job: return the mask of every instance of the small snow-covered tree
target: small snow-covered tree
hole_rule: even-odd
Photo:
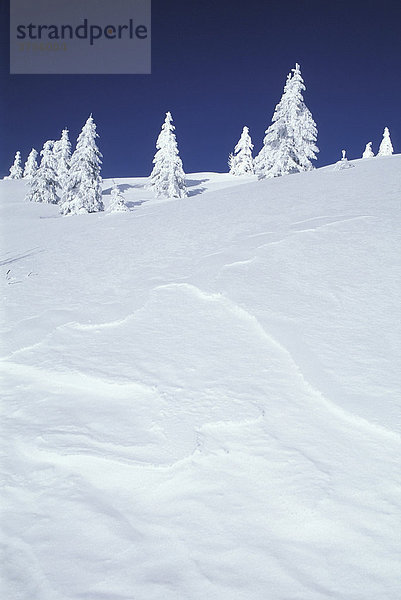
[[[377,156],[388,156],[393,154],[393,148],[388,127],[385,127],[383,135],[383,138],[381,143],[379,149]]]
[[[275,177],[302,171],[308,171],[314,169],[311,161],[316,159],[316,154],[319,150],[316,145],[317,135],[317,128],[310,111],[305,105],[302,93],[306,88],[303,81],[299,64],[296,65],[292,72],[288,75],[281,100],[277,105],[272,119],[272,123],[266,131],[263,146],[255,161],[256,172],[259,179],[267,177]]]
[[[165,120],[157,140],[156,145],[157,151],[153,160],[154,167],[150,176],[148,187],[153,190],[157,197],[176,198],[184,198],[188,196],[185,180],[185,175],[179,153],[175,134],[174,133],[175,128],[172,122],[171,112],[167,112]]]
[[[17,151],[15,155],[14,163],[13,164],[10,168],[10,174],[5,178],[8,179],[21,179],[23,175],[23,171],[21,165],[21,156],[20,151]]]
[[[120,190],[117,184],[113,181],[113,186],[111,192],[111,198],[110,203],[108,208],[108,212],[124,212],[129,211],[129,209],[125,202],[125,199],[123,194]]]
[[[76,148],[71,158],[70,167],[63,192],[61,203],[60,211],[63,215],[67,215],[96,212],[105,210],[102,200],[101,179],[100,173],[102,156],[96,144],[96,138],[99,137],[96,131],[96,126],[91,114],[85,124],[77,140]]]
[[[230,174],[238,176],[254,174],[254,161],[252,155],[253,146],[248,127],[244,126],[241,136],[234,150],[234,153],[229,155],[229,160]]]
[[[59,201],[56,193],[57,183],[57,175],[54,167],[53,146],[55,141],[46,141],[41,152],[41,160],[40,165],[30,180],[30,190],[26,198],[31,201],[56,204]]]
[[[375,156],[373,151],[372,148],[372,142],[368,142],[363,153],[362,158],[370,158]]]
[[[38,154],[36,150],[37,149],[32,148],[31,152],[29,154],[26,162],[24,168],[23,177],[29,182],[32,178],[36,172],[38,168],[37,159]]]
[[[68,134],[69,133],[66,127],[62,132],[60,139],[55,142],[53,152],[55,163],[55,167],[57,174],[59,186],[61,190],[60,194],[62,198],[67,181],[68,173],[70,168],[71,152],[71,145]]]
[[[334,164],[334,170],[342,170],[354,167],[354,165],[350,163],[346,157],[346,151],[342,149],[342,156],[341,160]]]

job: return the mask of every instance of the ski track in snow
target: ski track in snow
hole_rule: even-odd
[[[8,255],[6,254],[12,254],[12,256],[0,260],[0,266],[2,266],[14,263],[29,257],[34,256],[34,255],[45,251],[44,249],[37,248],[33,248],[33,249],[20,253],[15,254],[11,252],[5,252],[4,257]]]
[[[109,215],[50,220],[55,207],[9,204],[15,224],[31,236],[26,245],[34,250],[3,253],[5,267],[14,260],[12,277],[24,284],[13,287],[3,280],[5,297],[9,298],[8,318],[3,327],[5,349],[2,369],[5,386],[2,415],[7,458],[4,462],[4,589],[7,597],[23,600],[168,600],[187,599],[261,600],[273,589],[276,600],[395,600],[399,587],[401,477],[399,468],[400,438],[392,419],[396,378],[383,380],[383,368],[398,356],[387,318],[396,308],[391,227],[394,220],[381,215],[384,200],[397,206],[399,187],[390,180],[399,167],[399,157],[367,165],[359,161],[351,173],[316,172],[260,183],[241,183],[225,175],[194,174],[192,188],[204,184],[206,193],[193,195],[188,201],[146,202],[110,224]],[[126,180],[132,202],[148,198],[138,179]],[[324,202],[331,184],[336,207],[331,216]],[[44,252],[34,254],[37,240],[51,230]],[[22,191],[19,182],[6,182],[3,189]],[[381,285],[371,275],[376,255]],[[373,336],[376,330],[384,334],[387,346]],[[357,258],[358,270],[353,270],[348,251]],[[82,245],[84,259],[70,253]],[[101,228],[100,242],[88,233]],[[359,177],[359,198],[353,179]],[[374,200],[380,189],[380,207]],[[367,407],[358,398],[368,397]]]

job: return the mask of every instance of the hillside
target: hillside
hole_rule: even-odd
[[[0,259],[4,322],[1,333],[4,391],[2,402],[4,598],[23,600],[396,600],[400,591],[401,421],[401,255],[400,251],[401,155],[354,161],[355,168],[335,172],[331,167],[261,182],[208,173],[189,174],[191,196],[185,200],[155,201],[143,187],[144,179],[117,179],[132,210],[128,213],[60,217],[56,206],[24,203],[25,185],[20,181],[0,181],[2,234]],[[103,181],[106,204],[112,181]]]

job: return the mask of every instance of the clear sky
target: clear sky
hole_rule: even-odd
[[[1,132],[0,177],[6,175],[16,150],[21,150],[24,161],[32,146],[39,150],[47,139],[57,139],[62,128],[68,126],[73,143],[88,115],[92,112],[100,135],[99,146],[104,156],[102,176],[106,177],[141,176],[149,174],[155,149],[155,141],[167,110],[172,111],[181,155],[186,172],[227,170],[227,156],[238,140],[243,126],[248,125],[257,153],[261,148],[264,132],[270,123],[274,108],[281,96],[287,74],[296,62],[300,63],[306,86],[305,100],[318,126],[320,154],[315,166],[322,166],[338,160],[344,147],[349,158],[360,157],[366,143],[371,140],[376,152],[385,126],[389,126],[395,152],[401,152],[401,2],[397,0],[308,0],[152,0],[152,75],[9,75],[8,1],[1,0]]]

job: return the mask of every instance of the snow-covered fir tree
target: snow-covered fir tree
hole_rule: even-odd
[[[91,114],[78,137],[76,148],[71,158],[70,167],[63,192],[61,203],[60,211],[63,215],[67,215],[96,212],[105,210],[102,200],[101,179],[100,173],[102,156],[96,144],[96,138],[99,137],[96,131],[96,126]]]
[[[60,139],[55,142],[53,152],[58,180],[58,184],[60,189],[60,196],[63,196],[68,177],[68,172],[70,168],[71,152],[71,145],[68,134],[69,133],[66,127],[62,132]]]
[[[23,171],[21,165],[21,156],[20,151],[16,151],[14,162],[10,168],[10,174],[5,178],[8,179],[21,179],[23,175]]]
[[[228,164],[229,162],[230,174],[237,176],[248,175],[254,174],[254,161],[252,155],[253,146],[248,127],[244,126],[240,139],[234,149],[234,153],[230,154]]]
[[[372,148],[372,142],[368,142],[365,147],[365,149],[363,153],[362,158],[370,158],[375,156],[373,151]]]
[[[113,186],[111,192],[111,198],[110,203],[108,208],[108,212],[125,212],[129,211],[129,209],[125,202],[125,199],[123,194],[116,183],[113,181]]]
[[[316,159],[316,154],[319,150],[316,145],[317,135],[317,128],[310,111],[305,105],[302,93],[306,89],[301,75],[300,67],[297,63],[292,72],[288,75],[281,100],[277,105],[272,119],[272,123],[266,131],[263,146],[255,161],[255,169],[259,178],[280,176],[301,171],[308,171],[314,168],[311,161]]]
[[[346,151],[342,149],[342,156],[341,160],[334,164],[334,170],[342,170],[354,167],[354,165],[350,163],[349,162],[346,156]]]
[[[37,159],[38,154],[36,150],[37,149],[32,148],[31,152],[29,154],[26,162],[24,167],[23,176],[29,182],[35,174],[38,168]]]
[[[30,190],[26,198],[31,201],[56,204],[58,200],[56,191],[57,187],[57,175],[54,166],[53,147],[55,142],[50,140],[51,141],[46,141],[41,152],[41,160],[40,165],[30,180]]]
[[[388,156],[393,154],[393,148],[388,127],[385,127],[383,135],[383,138],[381,143],[379,149],[377,156]]]
[[[167,111],[165,120],[157,140],[156,145],[157,151],[153,160],[154,167],[150,176],[148,186],[154,192],[157,197],[176,198],[183,198],[188,196],[185,180],[185,175],[179,153],[175,134],[174,133],[175,128],[172,123],[172,117],[170,112]]]
[[[233,169],[234,161],[234,157],[233,153],[230,153],[228,159],[227,163],[228,162],[229,171],[231,174],[232,167]]]

